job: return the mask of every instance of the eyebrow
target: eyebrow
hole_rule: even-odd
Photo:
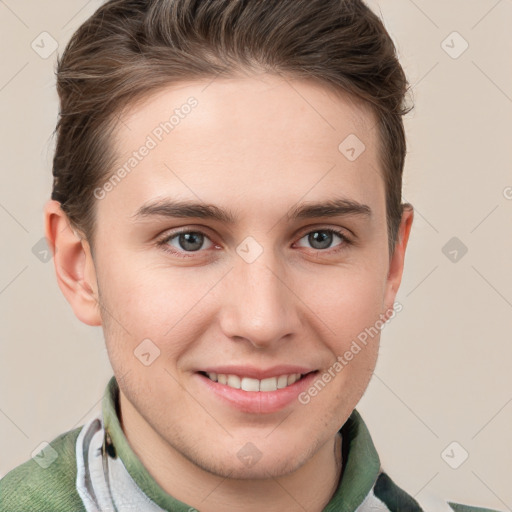
[[[154,216],[177,218],[197,218],[215,220],[227,224],[236,224],[237,216],[232,210],[220,208],[216,205],[186,200],[163,199],[142,205],[132,217],[136,220]],[[290,210],[287,215],[290,220],[308,219],[313,218],[343,216],[352,216],[371,217],[372,211],[369,206],[347,198],[337,198],[320,202],[301,203]]]

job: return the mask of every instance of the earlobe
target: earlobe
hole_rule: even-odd
[[[395,300],[396,295],[400,285],[403,273],[406,249],[411,229],[414,216],[413,206],[406,202],[403,206],[403,211],[396,242],[393,254],[390,261],[386,285],[386,291],[384,303],[387,310],[391,309]]]
[[[54,265],[58,284],[65,297],[70,304],[77,318],[88,325],[97,326],[101,325],[101,318],[98,298],[96,274],[89,243],[74,231],[67,216],[62,209],[59,202],[50,199],[45,206],[44,212],[45,226],[45,235],[53,254]]]

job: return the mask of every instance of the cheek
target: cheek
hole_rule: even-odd
[[[385,282],[380,271],[375,268],[369,269],[352,266],[345,268],[340,268],[303,284],[303,289],[308,290],[305,296],[310,307],[330,328],[330,334],[334,339],[343,340],[357,336],[362,330],[375,324],[382,312],[385,289]]]
[[[313,408],[321,408],[325,400],[338,404],[355,404],[363,394],[370,380],[377,361],[383,312],[384,282],[381,271],[376,268],[354,267],[339,269],[331,279],[316,279],[314,288],[310,286],[312,303],[308,302],[310,307],[321,319],[326,326],[321,329],[325,334],[324,341],[328,346],[332,358],[323,372],[329,391],[321,393],[324,398],[314,402]],[[316,388],[311,390],[312,395],[318,392]],[[305,400],[312,399],[313,396],[306,396]],[[317,388],[323,389],[321,383]]]
[[[182,265],[171,258],[167,260],[165,256],[160,257],[149,249],[147,251],[119,252],[116,256],[117,261],[114,265],[106,262],[105,269],[101,276],[103,281],[108,283],[108,287],[111,291],[110,296],[114,297],[119,304],[128,309],[133,310],[147,306],[147,311],[156,306],[160,310],[186,310],[189,303],[197,303],[207,290],[214,286],[223,272],[208,265],[198,266]]]
[[[215,280],[208,279],[203,269],[202,275],[194,275],[194,269],[149,268],[139,261],[130,262],[126,257],[121,265],[112,266],[98,277],[101,291],[103,325],[107,341],[111,346],[112,354],[128,360],[133,357],[133,353],[144,340],[151,340],[161,352],[158,363],[175,359],[199,337],[205,316],[201,314],[208,301],[203,295],[214,286]],[[151,343],[145,342],[151,349]]]

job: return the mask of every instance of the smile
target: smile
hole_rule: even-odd
[[[285,388],[292,385],[308,374],[301,374],[297,373],[281,375],[277,377],[271,377],[259,380],[258,379],[229,374],[222,374],[201,372],[214,382],[225,385],[234,389],[240,389],[244,391],[257,392],[270,392]]]
[[[311,367],[295,365],[277,365],[271,368],[264,369],[252,367],[248,365],[231,365],[206,368],[195,372],[195,381],[201,392],[206,392],[206,396],[210,397],[217,403],[229,406],[246,413],[261,414],[274,413],[295,405],[301,406],[297,398],[299,394],[309,387],[318,376],[319,370],[311,370]]]

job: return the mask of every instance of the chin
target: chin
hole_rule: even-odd
[[[212,464],[208,464],[207,461],[195,461],[196,464],[211,473],[224,478],[243,480],[262,480],[281,477],[289,474],[299,469],[305,461],[294,459],[284,456],[280,458],[273,457],[271,458],[261,454],[261,458],[257,459],[251,459],[246,457],[242,461],[237,457],[235,463],[232,458],[228,458],[220,462],[217,458]]]

